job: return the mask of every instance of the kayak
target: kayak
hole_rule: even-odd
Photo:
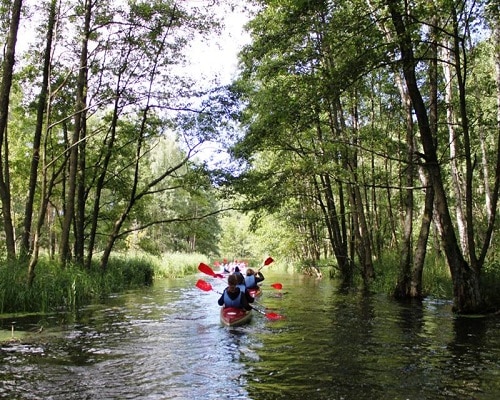
[[[254,298],[256,298],[262,295],[262,289],[259,287],[255,287],[257,288],[253,288],[247,289],[250,295]]]
[[[220,316],[221,323],[226,326],[236,326],[244,324],[250,321],[252,317],[252,310],[248,311],[240,308],[228,307],[221,307]]]

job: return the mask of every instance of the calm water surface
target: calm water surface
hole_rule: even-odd
[[[17,332],[45,327],[41,333],[33,333],[30,344],[13,343],[0,345],[0,398],[15,399],[302,399],[500,399],[500,318],[457,318],[451,315],[451,303],[428,300],[421,306],[394,302],[383,296],[367,296],[360,293],[340,293],[334,282],[295,275],[273,275],[269,270],[264,283],[264,294],[258,302],[266,311],[286,315],[284,320],[272,321],[257,312],[249,325],[235,328],[221,327],[218,316],[217,293],[201,291],[194,286],[198,278],[207,279],[219,292],[225,287],[222,281],[199,275],[181,279],[157,282],[155,286],[113,297],[103,305],[85,308],[74,315],[58,315],[35,319],[19,318],[14,321]],[[10,330],[13,317],[0,319],[0,329]],[[281,282],[284,290],[278,291],[269,286],[275,282]]]

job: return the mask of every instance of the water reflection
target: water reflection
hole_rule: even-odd
[[[198,277],[160,282],[151,287],[111,298],[105,305],[87,307],[71,317],[54,316],[46,317],[44,329],[36,341],[29,344],[13,343],[0,346],[0,398],[31,399],[242,399],[270,400],[283,399],[496,399],[500,393],[500,324],[496,318],[454,318],[450,302],[397,303],[384,296],[355,292],[339,291],[334,282],[299,276],[278,276],[286,290],[276,291],[267,285],[260,302],[271,311],[286,315],[286,320],[270,321],[257,313],[250,324],[235,328],[222,327],[218,318],[217,294],[201,292],[193,286]],[[37,321],[16,321],[19,328],[33,329]],[[274,281],[271,273],[265,280]]]

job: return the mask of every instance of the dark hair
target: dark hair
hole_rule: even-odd
[[[238,280],[236,275],[234,274],[232,274],[228,276],[228,285],[231,286],[236,286],[238,284]]]
[[[237,286],[238,282],[238,278],[237,275],[233,274],[230,274],[228,277],[228,286],[227,291],[233,293],[237,291],[235,290],[239,290]]]

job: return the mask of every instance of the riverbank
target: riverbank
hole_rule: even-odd
[[[56,261],[45,258],[41,258],[37,266],[35,279],[32,287],[27,287],[27,262],[10,262],[0,266],[0,314],[13,313],[44,313],[61,310],[72,310],[106,297],[113,293],[121,292],[125,290],[152,284],[153,279],[179,277],[194,273],[200,261],[206,261],[205,257],[199,254],[167,254],[157,257],[136,253],[132,254],[116,254],[111,258],[107,269],[103,272],[96,263],[89,270],[72,264],[63,269]]]

